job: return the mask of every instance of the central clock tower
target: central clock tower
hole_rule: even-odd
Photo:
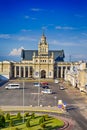
[[[40,43],[38,45],[38,55],[42,55],[45,56],[43,55],[48,55],[48,45],[46,41],[46,38],[43,32],[43,35],[42,35]]]

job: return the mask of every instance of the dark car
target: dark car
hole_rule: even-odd
[[[42,86],[43,89],[49,89],[49,86]]]

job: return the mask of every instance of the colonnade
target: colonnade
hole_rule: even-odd
[[[35,76],[33,74],[34,72],[32,71],[34,71],[32,66],[14,66],[14,75],[15,79],[17,77],[25,77],[23,78],[27,77],[31,77],[36,78],[32,76]],[[69,67],[65,66],[57,66],[56,69],[56,74],[52,77],[55,78],[53,77],[60,78],[64,78],[65,76],[65,74],[68,68],[69,70]],[[50,69],[50,68],[49,67],[49,69]]]
[[[14,66],[14,77],[31,77],[32,75],[32,73],[31,70],[32,72],[31,68],[33,67],[27,66]]]

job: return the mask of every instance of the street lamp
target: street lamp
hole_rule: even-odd
[[[38,106],[40,106],[40,70],[39,72],[39,80],[38,91]]]
[[[40,55],[39,57],[39,80],[38,93],[38,106],[40,106]]]
[[[23,124],[24,122],[24,87],[25,85],[23,80],[23,82]]]
[[[54,96],[55,101],[55,105],[56,107],[56,102],[57,96]]]

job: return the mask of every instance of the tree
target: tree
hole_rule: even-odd
[[[9,123],[9,126],[12,127],[14,126],[14,123],[12,119],[11,119]]]
[[[10,114],[8,112],[6,115],[6,120],[10,120]]]
[[[32,113],[31,116],[32,119],[36,118],[35,117],[35,113]]]
[[[17,119],[19,119],[19,121],[22,117],[19,111],[17,114]]]
[[[27,117],[29,116],[29,112],[25,112],[24,116]]]
[[[26,123],[26,126],[27,128],[30,127],[30,119],[29,117]]]
[[[46,126],[46,124],[44,123],[42,123],[41,126],[44,130]]]
[[[3,115],[0,115],[0,128],[5,127],[5,119]]]

